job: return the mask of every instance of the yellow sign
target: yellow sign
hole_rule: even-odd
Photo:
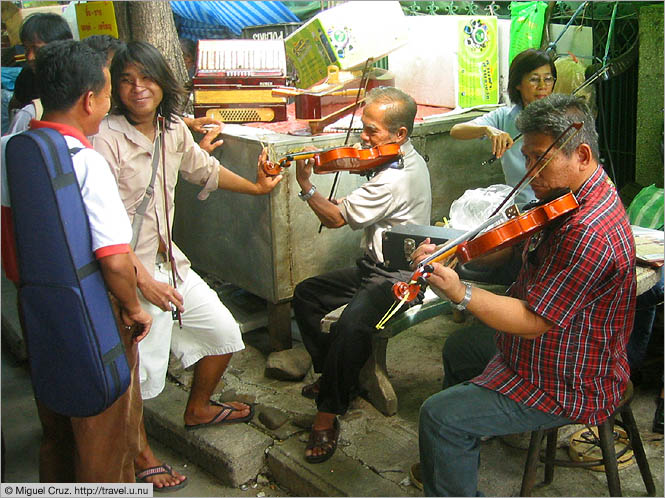
[[[80,40],[95,35],[107,34],[117,38],[118,32],[113,4],[113,1],[88,1],[90,2],[79,3],[75,5]]]

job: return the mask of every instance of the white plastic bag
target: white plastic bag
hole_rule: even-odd
[[[449,222],[451,227],[457,229],[467,231],[476,227],[488,219],[492,213],[510,192],[512,188],[508,185],[498,184],[487,187],[468,190],[459,198],[451,204]]]

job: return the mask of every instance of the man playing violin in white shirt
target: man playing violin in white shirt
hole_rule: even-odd
[[[430,225],[431,207],[431,189],[428,169],[424,160],[415,149],[409,139],[418,107],[412,98],[394,87],[373,89],[368,95],[362,116],[363,128],[361,136],[364,145],[372,147],[394,143],[400,145],[401,159],[386,163],[371,171],[369,180],[341,200],[329,200],[318,192],[310,180],[313,160],[296,162],[296,177],[301,190],[299,197],[306,201],[325,227],[336,229],[348,224],[353,230],[364,229],[361,245],[365,255],[358,259],[355,267],[337,270],[305,280],[296,287],[292,306],[305,345],[312,358],[315,372],[323,374],[317,381],[303,388],[302,395],[316,400],[318,408],[304,458],[311,463],[320,463],[331,457],[335,451],[339,434],[337,415],[344,415],[357,389],[359,372],[371,353],[371,337],[377,323],[394,300],[390,287],[397,281],[405,278],[405,272],[389,268],[384,263],[382,248],[382,233],[390,227],[406,224]],[[321,332],[320,321],[327,313],[344,305],[348,305],[328,335]]]

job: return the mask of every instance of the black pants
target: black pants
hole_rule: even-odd
[[[442,355],[444,368],[443,389],[450,387],[469,380],[481,374],[489,362],[497,352],[494,338],[497,331],[481,323],[454,331],[444,342]]]
[[[343,415],[347,411],[352,392],[357,388],[359,372],[371,354],[371,337],[376,331],[375,326],[395,301],[391,287],[397,280],[409,280],[411,272],[389,270],[375,263],[368,257],[358,259],[355,267],[338,270],[307,279],[296,286],[292,306],[305,346],[312,358],[314,370],[322,374],[317,405],[319,411]],[[329,334],[321,332],[320,321],[329,312],[346,304],[347,306],[337,322],[332,326]]]

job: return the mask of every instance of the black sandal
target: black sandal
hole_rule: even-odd
[[[311,399],[316,400],[319,393],[320,387],[320,377],[316,381],[310,384],[304,386],[301,391],[302,396]]]
[[[317,448],[323,449],[324,453],[317,455],[305,455],[305,460],[310,463],[321,463],[331,458],[335,451],[337,446],[340,430],[338,419],[335,417],[332,429],[325,429],[317,430],[313,428],[311,430],[308,442],[305,451]]]

